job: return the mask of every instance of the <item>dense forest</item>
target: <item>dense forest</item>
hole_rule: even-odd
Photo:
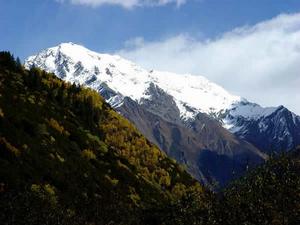
[[[220,193],[212,193],[201,185],[188,174],[184,168],[168,157],[139,133],[134,126],[111,108],[97,92],[77,85],[64,82],[53,75],[35,68],[27,70],[8,52],[0,52],[0,224],[28,224],[32,225],[39,224],[59,225],[94,224],[104,225],[108,224],[183,225],[203,224],[210,225],[260,225],[267,224],[282,225],[286,224],[297,225],[300,221],[300,150],[296,149],[291,154],[273,157],[264,165],[232,184]]]

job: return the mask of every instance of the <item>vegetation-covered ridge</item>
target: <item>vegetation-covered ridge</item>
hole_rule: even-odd
[[[143,220],[155,220],[148,209],[175,202],[189,193],[196,193],[204,199],[210,194],[205,192],[199,184],[187,174],[185,170],[142,136],[133,125],[113,110],[95,91],[62,81],[53,75],[35,68],[27,70],[7,52],[2,52],[0,56],[0,203],[0,221],[7,221],[0,224],[40,224],[46,221],[50,224],[56,224],[57,219],[62,223],[67,220],[76,223],[89,222],[93,224],[130,224],[139,223]]]
[[[141,135],[134,126],[116,112],[94,91],[62,81],[53,75],[35,68],[25,70],[19,60],[15,60],[9,52],[0,52],[0,225],[38,225],[42,224],[57,225],[122,225],[286,225],[300,225],[300,147],[287,155],[271,157],[268,162],[232,184],[220,193],[214,194],[207,191],[188,175],[183,168],[170,159]]]

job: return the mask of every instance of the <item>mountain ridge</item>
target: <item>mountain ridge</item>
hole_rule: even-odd
[[[266,115],[266,110],[270,113],[274,112],[279,107],[262,107],[255,103],[248,102],[245,98],[233,95],[220,86],[211,82],[203,76],[186,74],[181,74],[152,70],[148,71],[130,61],[125,59],[118,55],[102,54],[90,50],[82,46],[69,42],[44,50],[38,54],[29,57],[24,61],[27,68],[33,65],[44,69],[72,82],[82,83],[81,77],[75,77],[88,73],[91,79],[85,78],[85,82],[91,83],[95,83],[95,78],[100,79],[98,82],[105,83],[112,89],[137,101],[149,97],[145,93],[151,83],[156,85],[164,90],[174,98],[180,110],[185,104],[192,109],[197,110],[194,116],[199,112],[210,114],[218,114],[226,110],[234,109],[231,114],[236,113],[237,108],[241,116],[245,109],[242,107],[249,106],[248,114],[242,116],[256,118]],[[113,83],[111,79],[105,75],[118,78],[125,78],[119,82],[122,84]],[[202,90],[202,94],[207,92],[207,96],[197,95],[192,89]],[[205,98],[202,102],[192,98],[193,94]],[[187,93],[183,94],[180,90],[184,88],[191,93]],[[73,71],[70,71],[70,64],[74,66]],[[102,75],[101,79],[97,77],[91,75]],[[97,63],[102,67],[100,72]],[[67,66],[67,59],[71,60]],[[181,111],[183,115],[189,113]],[[125,89],[122,85],[128,85]],[[96,83],[91,87],[95,88]],[[182,105],[177,103],[182,101]],[[211,101],[217,101],[217,104]],[[126,74],[129,78],[124,77]],[[187,119],[192,117],[186,116]],[[116,68],[114,72],[112,68]]]

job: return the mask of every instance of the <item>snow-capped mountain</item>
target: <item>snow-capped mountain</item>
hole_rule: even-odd
[[[290,149],[300,143],[300,118],[283,107],[264,108],[245,99],[231,94],[218,85],[211,82],[204,77],[186,74],[182,75],[152,70],[148,71],[133,63],[116,55],[100,54],[73,43],[64,43],[54,47],[50,48],[28,58],[24,65],[29,68],[34,66],[56,74],[61,79],[90,87],[96,90],[118,111],[134,123],[140,131],[167,153],[181,162],[187,164],[190,171],[199,180],[206,181],[212,178],[223,185],[232,178],[233,169],[241,174],[250,163],[254,165],[265,159],[265,155],[259,151],[268,152],[272,150]],[[209,167],[213,164],[207,164],[207,160],[219,162],[214,169]]]
[[[138,102],[151,97],[147,92],[151,84],[156,85],[173,97],[183,119],[189,119],[194,117],[200,112],[210,114],[219,112],[230,108],[232,104],[241,101],[240,97],[229,94],[226,90],[201,76],[181,75],[173,73],[156,71],[148,71],[131,62],[116,55],[100,54],[89,50],[81,46],[70,43],[65,43],[58,46],[43,51],[37,55],[29,57],[26,61],[25,65],[29,67],[33,65],[54,73],[64,80],[87,85],[92,88],[98,90],[104,84],[116,92],[124,97],[126,96]],[[109,99],[110,102],[115,104],[114,99]]]
[[[290,111],[283,106],[263,108],[259,105],[247,102],[242,102],[237,105],[239,106],[234,106],[224,114],[223,122],[225,127],[237,135],[253,144],[261,150],[268,153],[271,153],[289,150],[294,148],[300,144],[300,117]]]

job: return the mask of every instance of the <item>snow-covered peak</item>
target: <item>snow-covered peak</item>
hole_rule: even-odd
[[[143,95],[148,86],[149,81],[148,72],[130,61],[124,59],[117,55],[101,54],[92,51],[82,46],[71,43],[64,43],[55,47],[49,48],[34,56],[30,56],[25,63],[26,67],[36,66],[55,74],[64,80],[81,84],[87,85],[94,89],[98,90],[100,83],[105,83],[113,90],[125,96],[130,97],[135,100],[140,100],[145,95]]]
[[[266,117],[270,115],[275,112],[278,108],[279,107],[261,107],[260,105],[243,101],[237,104],[233,105],[231,109],[230,110],[229,115],[233,117],[242,117],[249,120],[256,120],[262,117]]]
[[[231,94],[217,84],[211,82],[204,77],[185,74],[185,75],[159,71],[149,71],[144,69],[132,62],[117,55],[101,54],[90,50],[82,46],[72,43],[63,43],[55,47],[49,48],[27,59],[25,65],[27,67],[36,66],[53,73],[65,80],[85,85],[99,91],[103,84],[107,85],[110,89],[122,96],[113,99],[114,104],[120,104],[115,100],[127,96],[139,103],[146,98],[152,98],[148,91],[151,83],[155,84],[165,92],[173,97],[183,119],[190,119],[200,112],[211,114],[216,114],[223,113],[230,110],[232,116],[240,116],[254,118],[267,115],[272,112],[273,108],[268,108],[264,109],[256,104],[251,104],[242,98]]]

